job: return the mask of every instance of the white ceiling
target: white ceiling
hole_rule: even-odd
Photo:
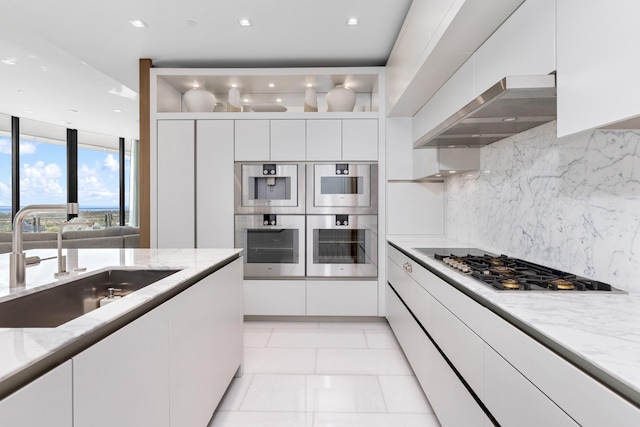
[[[138,58],[150,58],[157,67],[279,67],[372,66],[385,65],[412,0],[112,0],[108,2],[95,2],[84,0],[66,0],[62,2],[47,0],[3,0],[0,4],[0,60],[15,59],[16,65],[0,64],[0,113],[49,122],[72,128],[125,137],[138,137]],[[138,30],[129,23],[129,19],[141,19],[149,26]],[[252,21],[252,27],[240,27],[237,19],[246,17]],[[359,17],[359,26],[346,26],[348,17]]]

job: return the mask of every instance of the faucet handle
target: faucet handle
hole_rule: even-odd
[[[110,288],[107,289],[109,293],[108,298],[113,298],[114,296],[114,292],[118,292],[122,291],[122,289],[110,287]]]

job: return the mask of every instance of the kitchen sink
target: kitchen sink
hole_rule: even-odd
[[[122,289],[114,294],[125,296],[181,270],[134,270],[112,269],[95,274],[81,277],[67,283],[0,303],[0,327],[15,328],[44,327],[56,327],[73,319],[98,308],[100,300],[109,295],[108,288]]]

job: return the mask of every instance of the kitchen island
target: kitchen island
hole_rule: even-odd
[[[91,425],[142,425],[193,425],[208,421],[234,374],[240,371],[242,356],[242,260],[237,249],[71,249],[66,251],[69,266],[86,268],[85,272],[73,273],[58,280],[53,278],[58,266],[56,259],[43,260],[57,254],[55,250],[28,251],[27,256],[39,255],[43,261],[39,265],[27,268],[26,289],[13,293],[8,286],[8,254],[0,257],[0,302],[59,286],[75,279],[108,269],[151,269],[172,270],[176,272],[103,307],[98,308],[56,327],[39,328],[0,328],[0,399],[0,419],[15,421],[10,425],[38,425],[38,416],[49,425]],[[20,405],[40,405],[27,396],[36,383],[53,375],[61,380],[32,395],[60,399],[52,410],[62,417],[58,424],[46,410],[19,412]],[[105,410],[115,402],[127,403],[116,411]],[[203,409],[197,409],[201,400],[210,401]]]
[[[541,405],[535,410],[546,418],[529,418],[529,423],[564,425],[639,425],[640,416],[640,296],[621,293],[544,291],[538,292],[496,290],[420,252],[415,248],[460,248],[466,245],[443,238],[414,239],[398,237],[389,239],[388,260],[387,316],[406,353],[418,355],[412,342],[420,334],[408,331],[415,322],[437,352],[451,368],[471,397],[471,406],[476,405],[478,425],[491,421],[506,425],[516,422],[521,425],[527,417],[528,403],[539,400]],[[419,378],[421,367],[411,363]]]

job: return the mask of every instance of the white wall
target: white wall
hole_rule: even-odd
[[[448,178],[446,182],[447,229],[449,237],[492,252],[503,253],[605,282],[640,295],[640,131],[590,131],[556,139],[556,121],[482,148],[481,153],[481,170],[491,170],[490,175],[481,172]]]

